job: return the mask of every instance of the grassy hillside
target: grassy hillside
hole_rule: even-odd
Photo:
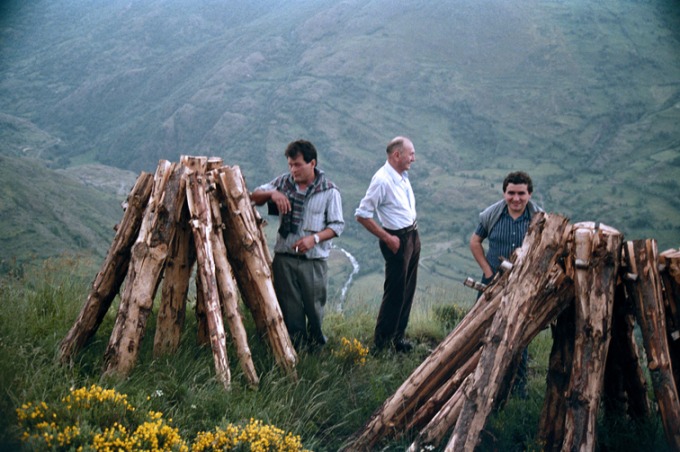
[[[680,7],[676,1],[547,2],[538,0],[338,1],[333,0],[201,2],[186,0],[131,2],[117,0],[95,5],[83,0],[4,2],[0,9],[0,136],[5,136],[18,126],[33,139],[33,144],[18,143],[13,152],[36,148],[51,168],[98,163],[132,171],[153,171],[159,159],[177,160],[181,154],[215,155],[241,167],[249,185],[255,186],[286,170],[282,152],[287,142],[300,136],[312,140],[320,150],[320,165],[341,188],[348,228],[337,244],[355,255],[362,266],[357,282],[368,284],[381,274],[381,261],[372,237],[356,225],[352,216],[374,170],[383,163],[385,142],[399,133],[411,136],[419,158],[412,169],[424,246],[423,285],[459,285],[463,277],[479,273],[466,247],[479,211],[500,197],[500,182],[507,171],[525,169],[535,178],[535,196],[548,211],[561,213],[576,221],[600,221],[621,229],[629,239],[656,237],[661,249],[680,246],[680,213],[677,182],[680,171]]]
[[[0,155],[0,248],[2,252],[0,263],[0,273],[23,271],[25,266],[61,254],[77,255],[102,259],[114,235],[113,227],[122,217],[121,200],[103,191],[86,187],[71,178],[46,168],[39,162]]]

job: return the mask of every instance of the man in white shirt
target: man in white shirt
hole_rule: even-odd
[[[413,144],[408,138],[399,136],[389,142],[386,149],[387,161],[373,176],[366,193],[355,213],[356,220],[379,239],[380,250],[385,260],[385,272],[384,291],[374,334],[374,350],[379,351],[392,346],[397,352],[410,352],[414,346],[404,338],[409,318],[417,281],[417,273],[421,246],[417,228],[415,202],[413,191],[408,178],[408,171],[415,160],[415,150]],[[377,213],[381,226],[372,218]]]

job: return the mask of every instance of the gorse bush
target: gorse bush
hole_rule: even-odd
[[[177,429],[171,426],[171,420],[165,420],[162,413],[153,411],[142,414],[127,401],[127,396],[114,390],[94,385],[73,390],[56,404],[49,404],[44,401],[26,403],[17,409],[17,420],[22,433],[21,438],[24,448],[31,450],[42,450],[65,451],[69,450],[90,451],[162,451],[195,452],[248,450],[252,452],[308,452],[303,447],[300,437],[271,425],[266,425],[260,420],[252,419],[244,426],[230,424],[225,428],[215,428],[214,432],[198,432],[190,448]]]

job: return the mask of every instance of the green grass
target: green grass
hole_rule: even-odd
[[[92,341],[78,354],[72,367],[58,365],[57,359],[58,346],[77,316],[88,289],[90,266],[85,262],[64,259],[47,261],[24,275],[0,280],[0,412],[0,450],[15,450],[20,448],[16,409],[26,402],[55,404],[73,389],[97,384],[127,395],[129,402],[139,410],[161,412],[189,443],[198,432],[257,419],[299,436],[307,450],[336,451],[405,380],[471,307],[469,302],[455,299],[466,295],[430,287],[421,292],[414,308],[408,333],[418,344],[413,354],[368,356],[364,366],[349,363],[339,355],[342,337],[357,339],[367,347],[370,343],[377,306],[365,302],[374,299],[373,294],[351,295],[341,313],[330,309],[325,320],[325,329],[330,338],[328,346],[319,353],[300,352],[297,382],[288,377],[276,365],[265,343],[259,341],[250,316],[245,318],[255,365],[261,379],[259,389],[248,388],[231,347],[229,351],[232,385],[231,391],[225,391],[215,377],[213,360],[209,347],[196,346],[196,320],[189,314],[178,352],[170,357],[152,359],[152,348],[155,314],[150,317],[137,364],[129,378],[121,381],[102,379],[103,356],[113,324],[117,307],[115,302]],[[538,450],[535,438],[545,387],[545,377],[551,344],[550,334],[546,329],[530,344],[529,400],[510,399],[502,409],[491,416],[483,436],[481,450]],[[624,451],[649,447],[664,451],[665,443],[659,420],[654,418],[634,426],[622,419],[602,419],[599,426],[598,448]],[[405,450],[411,442],[408,436],[381,442],[379,450]]]

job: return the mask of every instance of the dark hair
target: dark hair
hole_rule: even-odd
[[[520,185],[521,184],[526,184],[529,195],[533,192],[533,184],[530,176],[526,173],[522,171],[518,171],[509,173],[504,180],[503,185],[503,192],[505,192],[509,183]]]
[[[313,160],[317,160],[318,165],[317,153],[316,149],[312,143],[306,140],[297,140],[288,144],[288,145],[285,151],[285,156],[294,159],[300,154],[302,155],[305,162],[308,163]]]

